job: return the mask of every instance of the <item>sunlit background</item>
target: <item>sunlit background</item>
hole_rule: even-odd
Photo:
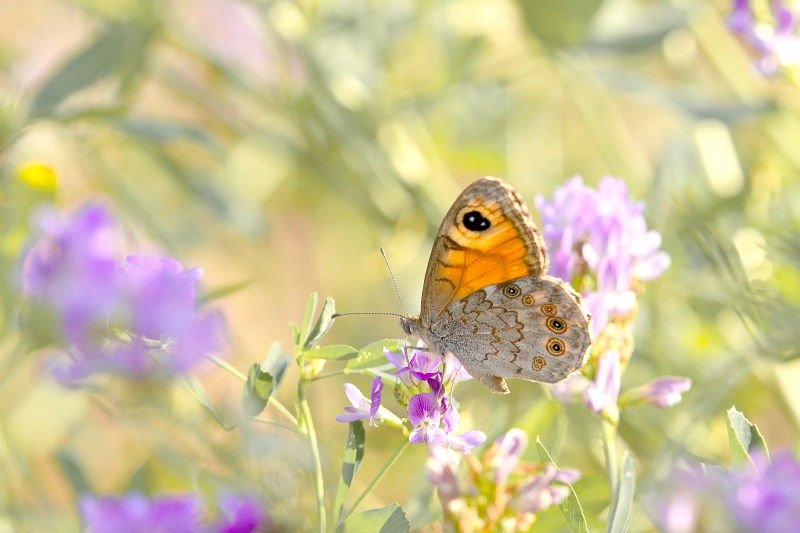
[[[800,240],[800,92],[790,71],[768,77],[755,67],[756,52],[728,29],[732,3],[725,0],[276,0],[0,0],[0,174],[2,285],[0,360],[0,531],[77,531],[81,524],[75,501],[79,493],[206,491],[246,484],[270,502],[269,514],[288,531],[307,530],[316,521],[310,461],[301,438],[276,426],[246,424],[227,432],[182,388],[146,387],[122,378],[108,378],[93,388],[64,389],[48,372],[52,349],[16,354],[20,308],[20,265],[35,236],[34,210],[47,201],[70,213],[91,198],[113,209],[123,229],[126,252],[168,255],[203,271],[200,295],[231,292],[213,301],[226,315],[231,341],[225,359],[242,372],[265,358],[273,341],[292,346],[289,322],[301,322],[309,292],[335,298],[337,311],[404,312],[378,249],[384,246],[409,312],[418,312],[425,266],[442,216],[463,187],[486,174],[503,177],[520,192],[538,221],[533,202],[577,173],[593,186],[606,174],[624,178],[634,198],[646,200],[648,224],[662,235],[673,266],[641,295],[634,355],[623,377],[623,389],[663,375],[691,376],[695,384],[682,403],[668,411],[636,406],[622,413],[620,435],[636,454],[641,488],[656,482],[676,455],[729,464],[725,410],[734,404],[757,424],[772,449],[795,444],[800,418]],[[591,527],[601,530],[608,497],[598,423],[583,409],[557,406],[542,385],[511,380],[511,396],[495,396],[474,381],[460,386],[462,428],[483,430],[491,439],[510,427],[521,427],[547,444],[558,463],[583,471],[577,490]],[[425,446],[412,446],[364,502],[363,509],[400,502],[415,530],[437,517],[433,490],[424,477]],[[308,390],[321,444],[328,497],[334,495],[348,426],[333,421],[347,403],[341,383],[370,387],[367,376],[337,376],[314,383]],[[339,319],[324,341],[359,346],[403,334],[392,316],[358,316]],[[194,372],[227,421],[239,418],[242,382],[209,362]],[[363,488],[404,437],[386,428],[368,428],[365,461],[353,489]],[[551,532],[566,528],[558,509],[543,514],[533,531]],[[292,407],[297,370],[293,367],[277,397]],[[656,531],[645,512],[635,507],[630,531]],[[281,420],[269,407],[264,417]]]

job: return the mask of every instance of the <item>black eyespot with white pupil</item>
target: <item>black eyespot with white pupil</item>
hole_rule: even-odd
[[[565,322],[561,319],[557,317],[549,317],[546,322],[547,327],[552,331],[559,334],[563,333],[567,330],[567,326]]]
[[[491,225],[489,220],[483,216],[479,211],[470,211],[465,214],[462,219],[463,224],[468,230],[481,232],[489,229]]]
[[[512,284],[513,285],[508,285],[503,289],[503,293],[506,297],[511,298],[516,298],[521,294],[521,290],[517,286]]]
[[[565,350],[565,346],[560,340],[552,338],[547,342],[546,346],[547,350],[551,355],[556,356],[560,356],[564,354]]]

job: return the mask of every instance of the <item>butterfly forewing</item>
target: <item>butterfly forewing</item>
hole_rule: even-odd
[[[542,275],[548,267],[542,237],[535,227],[521,197],[501,180],[487,177],[477,181],[466,188],[456,200],[444,219],[435,240],[426,274],[422,297],[421,316],[423,323],[431,323],[450,303],[486,286],[529,275]]]

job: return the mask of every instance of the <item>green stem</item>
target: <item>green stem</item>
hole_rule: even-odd
[[[312,382],[339,375],[353,373],[350,369],[346,368],[334,371],[328,373],[315,376],[310,379],[309,382]]]
[[[272,425],[286,429],[295,433],[298,433],[298,430],[294,427],[288,425],[273,421],[260,418],[254,418],[256,417],[248,419],[251,421],[268,425]]]
[[[225,370],[245,383],[247,380],[247,376],[242,373],[237,369],[225,361],[215,356],[206,353],[206,358]]]
[[[225,361],[215,356],[206,353],[206,358],[242,381],[247,382],[247,376],[242,373],[237,369]],[[277,410],[296,427],[298,426],[298,422],[295,416],[290,413],[277,399],[270,397],[268,400],[268,404],[272,406]]]
[[[615,502],[618,482],[618,470],[615,441],[616,441],[616,425],[606,420],[602,420],[603,432],[603,442],[606,464],[607,473],[609,482],[611,505],[612,509]]]
[[[342,520],[354,510],[355,510],[360,503],[382,479],[388,471],[395,463],[400,456],[410,444],[409,440],[406,437],[386,463],[373,479],[367,487],[356,500],[347,512],[343,515]]]
[[[300,408],[300,430],[307,435],[311,449],[314,462],[315,470],[314,480],[318,512],[319,528],[319,533],[325,533],[327,524],[326,515],[324,489],[324,482],[322,470],[321,460],[317,438],[305,392],[307,382],[301,378],[298,384],[298,400]]]

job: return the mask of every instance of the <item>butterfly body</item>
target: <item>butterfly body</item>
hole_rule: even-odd
[[[581,301],[581,297],[564,281],[546,275],[547,256],[543,241],[519,195],[500,179],[484,178],[468,186],[455,202],[443,221],[436,238],[426,274],[420,316],[401,318],[401,325],[407,334],[419,337],[433,352],[454,355],[474,378],[494,392],[509,393],[504,377],[552,383],[562,380],[583,366],[592,343],[590,326],[591,318]]]

